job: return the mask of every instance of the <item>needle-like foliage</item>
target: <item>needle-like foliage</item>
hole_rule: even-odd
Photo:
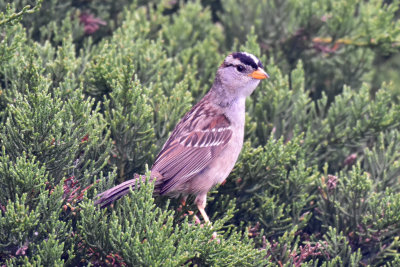
[[[11,266],[321,266],[398,266],[400,262],[400,144],[400,119],[398,65],[400,34],[398,15],[399,1],[296,0],[152,1],[117,0],[96,1],[72,0],[60,1],[0,0],[0,265]],[[262,82],[247,103],[245,143],[237,164],[225,183],[209,193],[207,211],[211,218],[212,227],[201,222],[190,197],[187,206],[181,207],[177,201],[153,196],[153,182],[139,180],[135,190],[104,210],[93,205],[96,194],[133,177],[135,173],[146,174],[156,155],[179,120],[210,88],[219,64],[228,53],[241,50],[259,56],[271,78]]]

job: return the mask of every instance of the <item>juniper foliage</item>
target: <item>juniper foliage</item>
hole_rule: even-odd
[[[374,80],[384,80],[382,58],[397,58],[399,49],[398,1],[321,0],[249,1],[235,0],[217,1],[126,1],[36,1],[20,0],[10,3],[0,0],[0,197],[0,261],[1,265],[74,266],[179,266],[184,265],[211,266],[398,266],[400,257],[399,128],[400,114],[398,85],[388,80],[376,87]],[[210,88],[217,68],[226,53],[242,49],[259,56],[271,78],[263,82],[247,101],[246,140],[240,158],[227,182],[209,193],[207,211],[211,216],[214,228],[201,224],[190,212],[196,206],[179,207],[178,201],[153,197],[153,183],[143,180],[136,189],[108,209],[100,210],[92,204],[96,194],[139,173],[144,174],[179,119]]]

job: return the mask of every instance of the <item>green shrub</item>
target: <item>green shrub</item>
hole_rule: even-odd
[[[20,1],[0,1],[0,184],[0,264],[8,266],[21,265],[50,266],[177,266],[186,265],[211,266],[398,266],[400,257],[399,130],[400,114],[398,81],[388,81],[380,72],[389,66],[388,73],[398,73],[397,65],[385,64],[383,58],[398,59],[400,36],[397,1],[291,1],[186,1]],[[153,184],[146,181],[136,190],[103,211],[92,205],[97,193],[133,177],[134,173],[145,173],[178,121],[211,86],[217,68],[225,56],[233,50],[247,51],[259,56],[271,78],[262,82],[247,103],[245,143],[238,162],[226,183],[209,193],[207,211],[213,223],[212,227],[201,224],[191,211],[196,209],[195,205],[180,207],[178,201],[152,196]],[[385,81],[377,86],[376,80]]]

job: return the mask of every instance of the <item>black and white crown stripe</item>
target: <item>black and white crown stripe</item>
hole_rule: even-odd
[[[259,68],[259,67],[263,69],[263,66],[261,62],[258,58],[253,55],[246,52],[236,52],[231,54],[232,58],[238,60],[243,64],[250,66],[255,70]]]

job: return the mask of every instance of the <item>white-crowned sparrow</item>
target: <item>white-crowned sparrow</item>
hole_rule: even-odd
[[[206,223],[210,221],[205,211],[207,193],[215,185],[223,182],[232,170],[243,145],[245,118],[245,100],[255,89],[261,80],[269,77],[259,59],[253,55],[245,52],[236,52],[227,56],[221,66],[218,68],[214,82],[210,90],[181,120],[177,125],[159,153],[151,169],[151,178],[155,180],[155,193],[175,197],[182,196],[184,202],[187,196],[191,194],[196,196],[195,202]],[[95,203],[104,207],[128,193],[130,186],[134,189],[138,176],[99,194]]]

